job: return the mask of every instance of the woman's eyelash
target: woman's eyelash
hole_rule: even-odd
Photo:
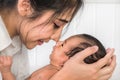
[[[61,46],[63,47],[63,43]]]
[[[61,26],[58,26],[55,22],[54,24],[54,28],[57,29]]]

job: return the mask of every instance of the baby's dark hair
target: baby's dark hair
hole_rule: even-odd
[[[106,55],[106,51],[104,47],[101,42],[94,37],[90,35],[86,34],[79,34],[71,37],[76,37],[85,39],[85,42],[80,43],[77,47],[76,47],[67,55],[70,57],[71,57],[77,53],[87,48],[87,47],[94,46],[94,45],[98,46],[99,49],[98,50],[96,53],[89,56],[84,59],[84,62],[88,64],[94,63],[95,62],[102,58]]]

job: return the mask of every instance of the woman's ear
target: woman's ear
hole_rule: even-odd
[[[22,16],[28,16],[32,14],[32,10],[29,0],[18,0],[17,9],[18,7],[18,13]]]

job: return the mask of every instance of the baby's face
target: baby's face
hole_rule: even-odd
[[[57,43],[54,47],[52,53],[50,57],[51,61],[52,64],[58,66],[63,66],[63,64],[67,61],[69,57],[67,56],[71,51],[72,50],[80,44],[80,43],[86,41],[84,39],[76,37],[71,37],[65,40],[66,41],[61,41],[57,42]]]

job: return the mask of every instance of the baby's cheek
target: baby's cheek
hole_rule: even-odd
[[[63,64],[70,58],[66,56],[66,57],[63,58],[62,62]]]
[[[51,57],[49,58],[54,60],[56,58],[56,54],[54,53],[53,53],[49,56]]]

